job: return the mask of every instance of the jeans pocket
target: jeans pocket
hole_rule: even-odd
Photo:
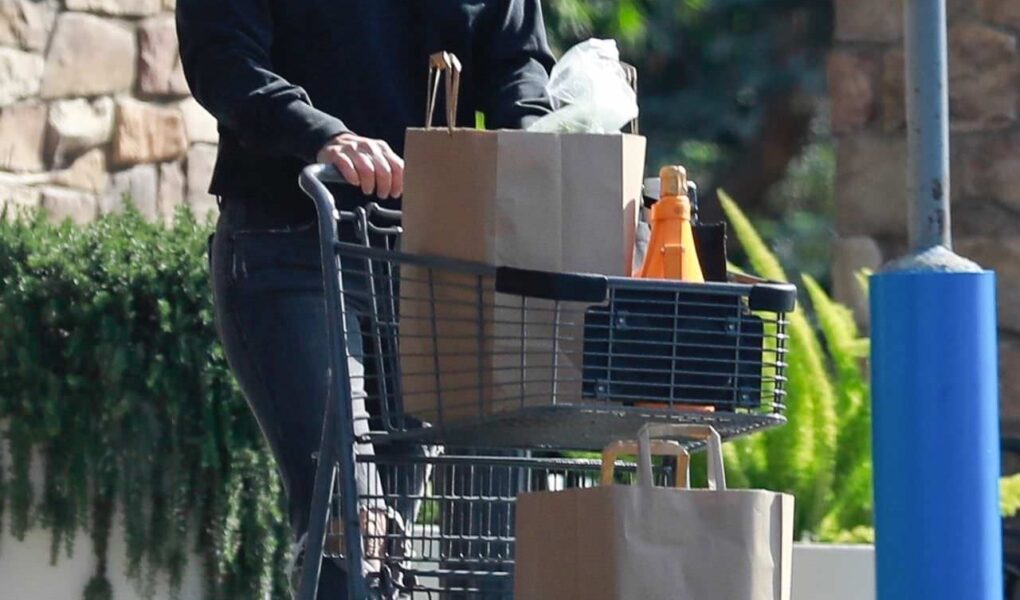
[[[251,291],[280,292],[288,291],[299,292],[305,291],[322,292],[323,286],[320,246],[314,229],[302,227],[294,229],[268,230],[247,230],[234,232],[232,236],[233,246],[233,263],[232,270],[235,284]]]

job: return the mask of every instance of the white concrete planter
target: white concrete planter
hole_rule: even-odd
[[[793,573],[792,600],[875,600],[875,554],[873,545],[865,545],[795,544],[793,556]]]
[[[81,597],[84,587],[93,573],[95,563],[89,539],[84,535],[77,536],[74,556],[70,559],[63,555],[56,566],[49,564],[49,533],[36,529],[24,542],[18,542],[6,535],[0,555],[0,597],[22,600],[75,600]],[[853,546],[813,544],[794,544],[792,600],[875,600],[874,547],[865,545]],[[122,528],[117,524],[111,534],[109,575],[117,600],[142,600],[143,596],[124,576],[126,565]],[[194,559],[187,570],[180,597],[187,600],[196,600],[202,597],[201,573]],[[162,600],[170,598],[165,582],[160,582],[153,600]]]
[[[74,553],[70,558],[62,550],[56,565],[50,564],[50,533],[43,529],[33,529],[22,543],[14,539],[5,524],[0,551],[0,598],[12,600],[80,600],[86,585],[95,572],[96,562],[90,537],[81,531],[75,536]],[[116,518],[111,531],[108,558],[108,578],[113,588],[115,600],[145,600],[145,596],[136,584],[126,577],[127,562],[122,519]],[[203,596],[202,572],[198,556],[193,556],[183,577],[179,598],[183,600],[200,600]],[[164,577],[157,581],[152,600],[167,600],[172,597]]]

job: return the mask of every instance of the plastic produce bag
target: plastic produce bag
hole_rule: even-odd
[[[528,131],[554,133],[607,133],[618,132],[628,123],[638,117],[637,97],[628,80],[620,59],[618,47],[614,40],[590,39],[575,46],[565,53],[552,70],[547,89],[554,110],[536,121],[529,127]]]

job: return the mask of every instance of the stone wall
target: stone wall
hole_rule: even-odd
[[[1002,410],[1004,432],[1020,435],[1020,121],[1017,116],[1020,109],[1020,0],[948,0],[950,53],[949,60],[952,170],[952,214],[955,251],[998,272],[1003,393]],[[903,14],[899,0],[836,0],[836,44],[828,63],[833,129],[837,136],[837,230],[840,237],[835,250],[834,278],[837,297],[854,304],[867,323],[866,304],[852,274],[862,267],[873,268],[906,252],[906,140],[904,106]]]
[[[199,215],[215,209],[214,199],[206,193],[218,138],[214,119],[190,98],[179,59],[173,13],[176,0],[0,0],[0,204],[45,208],[54,220],[69,218],[80,224],[123,207],[124,198],[129,195],[143,214],[152,219],[171,217],[178,204],[189,203]]]

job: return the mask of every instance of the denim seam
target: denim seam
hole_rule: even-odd
[[[226,300],[226,311],[243,347],[244,355],[247,356],[258,383],[266,393],[273,410],[273,423],[268,425],[273,428],[279,434],[283,433],[279,430],[279,420],[278,399],[276,393],[268,384],[268,380],[259,361],[252,358],[257,355],[252,351],[252,346],[245,329],[239,318],[234,296],[236,292],[234,288],[238,283],[238,276],[236,268],[237,254],[232,246],[231,251],[231,261],[234,267],[231,273],[230,298]]]

